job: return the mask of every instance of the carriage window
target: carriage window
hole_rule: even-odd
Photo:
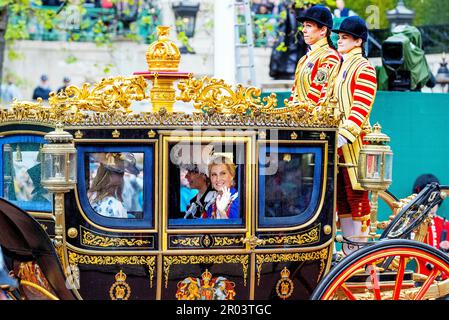
[[[321,184],[321,168],[322,164],[321,149],[313,147],[301,147],[281,146],[275,150],[272,150],[268,147],[261,147],[259,156],[261,160],[259,174],[259,224],[261,227],[272,226],[289,226],[301,224],[313,215],[318,204]]]
[[[50,212],[52,211],[52,196],[41,184],[41,157],[40,148],[42,147],[43,139],[39,137],[29,137],[29,139],[21,137],[26,140],[42,140],[42,143],[32,142],[12,142],[3,144],[3,197],[8,200],[17,205],[24,210]]]
[[[178,143],[169,145],[170,159],[168,166],[168,189],[169,201],[168,205],[169,215],[169,227],[190,226],[209,226],[220,225],[241,226],[245,218],[243,214],[245,179],[245,152],[243,143],[236,143],[225,148],[217,144],[196,143],[198,144]]]
[[[138,228],[148,229],[154,226],[154,205],[155,201],[154,184],[154,145],[125,146],[105,144],[103,145],[78,145],[77,150],[78,172],[78,180],[77,193],[82,208],[90,220],[104,227],[121,228]]]
[[[85,157],[88,159],[89,177],[88,183],[89,187],[87,191],[89,202],[96,213],[103,216],[113,218],[141,218],[143,210],[143,153],[119,152],[111,152],[107,153],[86,153]]]

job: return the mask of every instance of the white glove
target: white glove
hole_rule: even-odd
[[[218,195],[216,201],[217,215],[216,219],[225,219],[227,218],[226,211],[229,204],[231,200],[231,193],[229,188],[225,187],[222,188],[222,193]]]
[[[340,148],[344,145],[348,143],[348,140],[340,134],[338,134],[338,148]]]
[[[212,204],[215,203],[217,195],[217,192],[215,191],[209,191],[206,195],[205,199],[204,200],[204,211],[207,211]]]

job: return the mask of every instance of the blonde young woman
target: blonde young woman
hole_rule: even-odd
[[[202,216],[203,218],[224,219],[231,219],[239,217],[239,203],[238,192],[234,186],[234,180],[236,173],[236,167],[232,161],[232,160],[225,156],[220,155],[213,158],[209,164],[209,179],[210,177],[212,187],[217,191],[217,196],[215,201]]]

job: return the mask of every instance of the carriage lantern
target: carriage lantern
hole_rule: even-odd
[[[361,149],[360,154],[358,172],[358,177],[362,188],[371,192],[371,211],[370,215],[371,225],[370,231],[371,235],[375,235],[377,227],[377,208],[378,192],[386,190],[390,185],[392,181],[392,166],[393,154],[389,145],[390,140],[389,136],[381,132],[381,127],[377,122],[373,127],[373,131],[365,136],[364,141],[368,144],[364,144]]]
[[[41,151],[42,155],[42,160],[41,183],[48,191],[58,193],[63,193],[73,189],[76,183],[76,149],[73,143],[73,136],[69,133],[63,130],[62,124],[57,124],[55,130],[45,135],[44,139],[49,143],[44,145]]]

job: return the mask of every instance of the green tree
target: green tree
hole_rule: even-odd
[[[55,18],[58,12],[47,10],[40,10],[39,6],[43,3],[39,0],[0,0],[0,84],[2,83],[3,75],[3,67],[5,50],[16,40],[29,39],[29,35],[26,24],[27,17],[34,17],[47,30],[51,29],[55,27]],[[8,54],[10,58],[16,58],[21,56],[17,52],[10,50]],[[70,0],[66,0],[65,4]]]
[[[415,17],[413,24],[417,26],[437,24],[449,24],[449,1],[433,0],[404,0],[406,7],[415,11]],[[379,12],[380,28],[389,28],[389,23],[385,12],[395,8],[399,0],[345,0],[346,7],[356,12],[362,18],[367,19],[371,12],[369,10],[370,6],[375,6],[379,8]]]
[[[415,11],[416,16],[413,22],[414,24],[419,26],[424,25],[449,24],[449,1],[433,0],[405,0],[404,2],[407,7]]]
[[[85,0],[64,0],[60,7],[42,7],[42,0],[0,0],[0,85],[2,81],[2,68],[6,49],[11,60],[20,57],[20,53],[14,51],[11,45],[17,40],[23,40],[30,39],[29,24],[30,20],[46,32],[46,40],[59,40],[61,34],[67,35],[66,41],[76,41],[89,40],[94,42],[98,45],[112,45],[115,36],[119,34],[118,27],[122,22],[120,15],[130,15],[129,8],[121,12],[115,11],[93,17],[88,15],[84,4]],[[138,42],[143,42],[141,34],[147,31],[146,40],[152,40],[155,29],[151,30],[150,25],[154,16],[157,12],[152,3],[141,0],[112,0],[113,3],[119,2],[126,2],[136,10],[141,9],[141,19],[130,24],[127,38]],[[69,17],[78,17],[78,21],[72,26]],[[76,61],[76,57],[67,57],[67,61]]]

